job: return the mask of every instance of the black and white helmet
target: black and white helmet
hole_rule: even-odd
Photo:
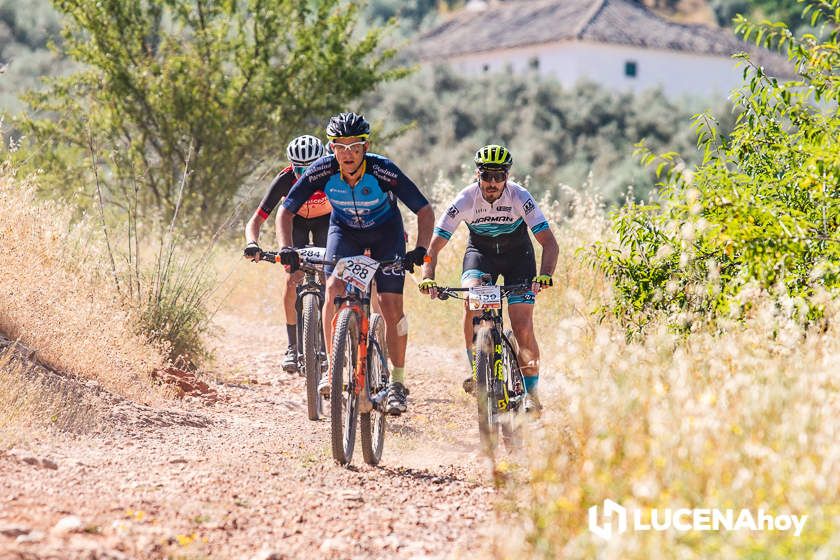
[[[309,165],[324,155],[325,151],[323,144],[319,138],[309,135],[302,135],[294,139],[288,144],[286,152],[289,161],[294,165],[300,165],[302,166]]]

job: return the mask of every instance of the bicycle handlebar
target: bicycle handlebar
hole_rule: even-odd
[[[402,268],[404,264],[404,258],[400,257],[376,261],[379,263],[382,270],[390,271],[395,269]],[[336,260],[325,260],[308,257],[301,257],[300,260],[301,265],[328,265],[333,266],[337,264],[340,259]],[[280,252],[274,251],[262,251],[259,260],[274,263],[280,263]]]
[[[467,287],[446,287],[438,286],[436,287],[438,294],[436,299],[445,300],[451,297],[458,299],[466,299],[458,294],[467,292],[471,289]],[[512,295],[517,295],[529,291],[532,285],[531,283],[517,283],[519,284],[506,285],[500,286],[501,293],[501,297],[506,298]]]

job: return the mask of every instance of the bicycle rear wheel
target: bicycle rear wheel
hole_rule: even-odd
[[[498,440],[498,429],[495,398],[493,394],[494,364],[494,349],[492,328],[482,327],[476,331],[475,346],[476,386],[479,431],[482,448],[488,455],[493,456]]]
[[[351,309],[346,307],[340,311],[333,336],[331,393],[330,400],[332,453],[334,458],[339,464],[345,465],[351,462],[355,443],[356,423],[358,416],[358,398],[355,393],[355,385],[354,372],[357,361],[359,333],[358,315]]]
[[[373,313],[370,319],[368,346],[368,359],[367,384],[371,397],[387,389],[389,378],[387,348],[385,338],[385,329],[384,320],[379,314]],[[360,414],[360,436],[364,460],[367,464],[374,465],[379,464],[384,446],[386,415],[383,410],[374,409],[370,412]]]
[[[308,419],[317,421],[322,413],[322,399],[318,389],[321,373],[321,362],[320,358],[321,348],[321,312],[319,306],[319,297],[313,293],[303,294],[302,303],[303,339],[303,368],[306,378],[306,391]]]

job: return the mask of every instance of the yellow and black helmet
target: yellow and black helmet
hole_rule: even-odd
[[[474,158],[474,161],[478,169],[502,169],[507,170],[511,167],[513,160],[510,152],[506,147],[499,145],[494,144],[484,146],[477,151]]]

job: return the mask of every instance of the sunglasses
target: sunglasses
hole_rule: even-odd
[[[501,182],[505,181],[508,175],[506,171],[490,171],[486,170],[480,172],[480,176],[481,180],[488,182]]]
[[[300,176],[304,174],[308,168],[308,166],[299,166],[295,165],[297,166],[293,166],[293,170],[296,175]]]
[[[354,153],[360,153],[363,151],[366,141],[359,141],[352,143],[348,144],[344,144],[333,142],[331,144],[334,153],[341,153],[347,151]]]

